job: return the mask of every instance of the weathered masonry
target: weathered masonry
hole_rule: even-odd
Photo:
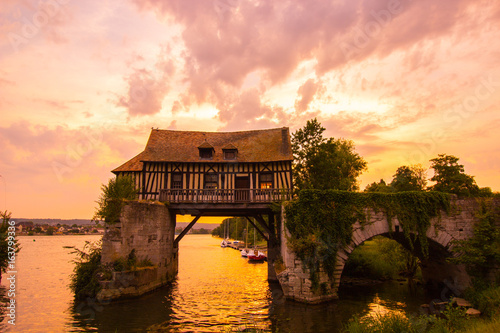
[[[167,202],[269,202],[286,193],[292,188],[291,164],[292,160],[290,137],[288,128],[279,128],[275,129],[235,132],[206,132],[159,130],[153,128],[148,141],[145,150],[124,164],[112,171],[118,176],[127,175],[134,177],[141,199],[166,201]]]
[[[339,249],[337,253],[335,272],[331,278],[321,267],[318,273],[319,283],[323,283],[327,288],[321,291],[313,289],[309,271],[301,260],[286,246],[281,246],[281,253],[285,269],[277,274],[285,297],[307,303],[317,303],[336,299],[339,286],[344,267],[352,251],[364,242],[376,236],[384,236],[392,238],[407,248],[411,250],[407,241],[403,234],[402,228],[396,216],[389,225],[385,213],[372,211],[370,220],[366,225],[362,225],[358,222],[354,223],[352,241],[347,247]],[[435,218],[431,221],[431,226],[427,231],[426,236],[429,243],[429,257],[422,257],[421,252],[412,250],[413,254],[420,257],[423,278],[425,283],[434,287],[440,286],[456,293],[463,292],[470,283],[470,278],[463,265],[450,264],[446,259],[452,256],[453,240],[462,240],[473,236],[474,225],[478,220],[477,212],[479,204],[475,198],[453,199],[454,211],[448,214],[442,210],[441,219]],[[282,244],[286,244],[286,236],[285,222],[283,219],[282,240]],[[496,199],[492,203],[497,211],[500,207],[500,200]],[[492,274],[498,274],[498,268],[492,267]],[[496,225],[500,228],[500,220]]]

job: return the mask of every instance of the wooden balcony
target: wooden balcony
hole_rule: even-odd
[[[288,189],[164,189],[160,190],[159,201],[174,203],[221,203],[225,204],[236,203],[269,203],[273,202],[286,201],[291,199],[291,191]]]

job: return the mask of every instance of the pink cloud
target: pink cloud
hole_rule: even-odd
[[[324,87],[322,86],[321,82],[317,82],[313,79],[308,79],[303,85],[299,87],[298,92],[299,97],[295,103],[295,110],[300,113],[308,110],[310,104],[313,100],[316,94],[324,91]]]
[[[187,109],[191,103],[209,102],[217,106],[221,112],[221,120],[227,119],[227,100],[235,98],[248,74],[260,70],[273,87],[287,79],[303,60],[315,59],[317,63],[316,73],[320,79],[323,74],[353,62],[359,62],[371,57],[383,58],[399,50],[410,51],[409,68],[413,70],[434,64],[434,54],[432,50],[409,49],[419,43],[433,41],[452,34],[460,38],[471,27],[479,29],[471,13],[487,6],[493,12],[497,12],[500,5],[486,0],[473,2],[465,0],[435,2],[431,0],[417,2],[408,0],[390,0],[333,2],[325,0],[312,3],[304,1],[283,1],[275,2],[218,0],[214,1],[184,1],[134,0],[135,4],[143,10],[153,10],[161,16],[176,21],[184,26],[182,36],[186,51],[184,72],[188,86],[182,105]],[[297,110],[304,110],[309,104],[311,91],[305,94],[297,103]],[[348,45],[352,53],[346,52],[341,45]],[[494,20],[491,15],[484,20]]]
[[[161,58],[156,65],[156,71],[160,73],[159,77],[153,71],[143,68],[134,70],[126,79],[128,86],[128,90],[125,96],[121,96],[115,105],[126,108],[130,116],[152,115],[160,112],[162,108],[162,103],[169,90],[169,78],[174,74],[174,67],[172,63]]]
[[[226,124],[223,128],[225,130],[237,130],[274,127],[278,124],[272,120],[273,116],[282,114],[282,108],[271,106],[261,102],[259,90],[253,89],[244,92],[230,105],[220,111],[218,116],[221,121]]]

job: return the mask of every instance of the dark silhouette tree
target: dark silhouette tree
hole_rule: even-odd
[[[434,170],[434,175],[430,180],[437,182],[429,189],[436,191],[451,193],[464,197],[473,196],[478,195],[480,191],[473,177],[464,173],[464,166],[458,163],[459,158],[451,155],[439,154],[437,158],[431,159],[431,166]]]
[[[426,184],[425,169],[418,165],[414,166],[400,166],[397,170],[395,175],[393,175],[393,179],[390,185],[394,190],[395,192],[410,191],[421,191],[425,189]]]
[[[15,237],[15,227],[13,223],[10,223],[11,213],[6,212],[0,212],[0,217],[2,221],[0,225],[0,280],[1,282],[2,273],[4,273],[10,269],[14,271],[18,269],[14,266],[9,268],[9,263],[13,257],[20,249],[17,239]]]
[[[378,182],[374,182],[366,186],[364,192],[372,192],[385,193],[389,193],[394,192],[394,190],[390,185],[389,187],[383,179],[382,179],[377,183]]]

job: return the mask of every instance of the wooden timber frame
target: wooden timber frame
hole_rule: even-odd
[[[153,129],[144,151],[112,171],[117,177],[126,176],[132,177],[139,192],[139,200],[157,200],[167,202],[268,202],[289,200],[289,193],[293,186],[292,177],[292,162],[291,141],[288,127],[274,129],[237,132],[208,132],[174,131]]]

